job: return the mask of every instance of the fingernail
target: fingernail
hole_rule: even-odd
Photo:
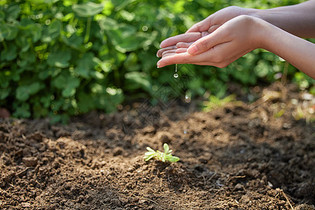
[[[160,68],[160,64],[158,62],[157,64],[157,68]]]
[[[189,54],[194,55],[198,52],[198,47],[195,45],[191,46],[190,46],[187,51]]]

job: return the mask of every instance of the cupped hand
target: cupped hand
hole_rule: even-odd
[[[163,53],[170,51],[176,50],[180,48],[187,48],[197,40],[205,36],[209,35],[209,33],[207,32],[190,32],[192,33],[188,33],[182,34],[169,38],[169,43],[175,44],[160,49],[157,53],[157,57],[162,57]],[[178,40],[182,40],[186,42],[176,42]],[[168,42],[168,38],[164,41]]]
[[[251,9],[247,9],[235,6],[231,6],[220,10],[209,16],[205,19],[195,24],[183,34],[168,38],[161,42],[160,47],[162,48],[157,54],[158,57],[161,57],[163,52],[170,49],[174,49],[179,46],[177,44],[181,45],[186,44],[190,44],[196,41],[206,35],[213,32],[222,25],[226,22],[240,15],[246,15],[250,13]]]
[[[258,24],[263,20],[245,15],[241,15],[228,21],[211,33],[199,39],[187,47],[185,47],[167,50],[162,53],[162,57],[157,64],[159,68],[173,64],[183,64],[185,63],[201,65],[210,65],[222,68],[244,55],[253,50],[260,47],[260,39],[259,37],[261,24]]]
[[[206,31],[210,33],[214,32],[214,31],[226,22],[240,15],[248,15],[252,9],[243,8],[235,6],[231,6],[220,10],[207,17],[207,18],[195,24],[189,29],[188,29],[186,33],[195,32],[201,32]]]

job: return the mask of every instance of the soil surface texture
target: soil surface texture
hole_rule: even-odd
[[[73,119],[68,125],[52,125],[46,120],[30,120],[0,119],[0,209],[20,208],[41,209],[315,209],[315,125],[302,118],[297,121],[296,108],[299,104],[309,103],[309,108],[313,107],[312,99],[305,97],[293,87],[275,84],[267,88],[256,87],[251,93],[259,98],[254,103],[232,102],[208,112],[197,111],[193,102],[188,103],[180,102],[164,104],[152,108],[144,103],[127,106],[117,113],[108,115],[93,113]],[[162,143],[167,143],[175,156],[180,157],[180,161],[172,164],[155,161],[144,162],[143,157],[147,147],[163,150]]]

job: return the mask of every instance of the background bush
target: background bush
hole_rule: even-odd
[[[5,107],[11,111],[15,117],[32,117],[36,118],[49,116],[54,121],[64,120],[71,116],[97,109],[109,112],[115,110],[117,106],[127,99],[152,98],[157,88],[166,84],[173,79],[174,66],[156,70],[157,59],[155,55],[161,41],[170,36],[185,32],[192,24],[203,19],[212,13],[227,6],[236,5],[244,7],[267,8],[299,3],[299,0],[286,0],[282,1],[268,0],[257,1],[251,0],[240,1],[212,0],[179,0],[175,1],[163,0],[97,0],[93,1],[73,0],[0,0],[0,107]],[[261,50],[255,50],[224,69],[187,65],[179,65],[180,74],[190,76],[187,85],[189,93],[193,96],[202,96],[206,91],[221,98],[226,92],[228,82],[236,82],[246,86],[254,85],[260,82],[269,83],[279,79],[283,71],[287,71],[288,78],[296,81],[303,88],[307,88],[315,82],[271,53]],[[165,95],[173,94],[170,86],[168,91],[164,91]]]

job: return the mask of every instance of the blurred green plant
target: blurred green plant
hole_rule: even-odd
[[[12,112],[14,117],[32,117],[36,118],[49,116],[53,121],[65,120],[70,116],[88,112],[95,109],[107,112],[113,111],[126,99],[148,98],[152,97],[154,88],[158,87],[173,79],[173,66],[162,69],[156,69],[157,58],[155,57],[160,41],[170,36],[185,32],[192,24],[203,19],[214,12],[232,4],[245,7],[267,8],[298,3],[302,0],[292,0],[276,1],[266,0],[257,2],[252,0],[239,1],[207,0],[180,0],[174,1],[158,0],[154,1],[142,0],[96,0],[92,1],[84,0],[0,0],[0,107],[6,107]],[[295,81],[304,89],[314,86],[314,81],[292,67],[271,53],[261,50],[256,50],[223,69],[188,65],[184,65],[179,69],[182,76],[186,75],[190,77],[187,86],[191,93],[192,97],[201,96],[207,91],[220,98],[226,94],[227,83],[231,81],[238,82],[245,86],[255,85],[259,82],[272,82],[281,78],[285,69],[285,76]]]
[[[204,101],[202,105],[203,106],[202,109],[203,111],[208,112],[221,107],[227,104],[228,103],[241,104],[242,102],[236,100],[236,99],[235,95],[230,95],[226,97],[221,99],[213,95],[212,95],[207,99],[209,100]]]

